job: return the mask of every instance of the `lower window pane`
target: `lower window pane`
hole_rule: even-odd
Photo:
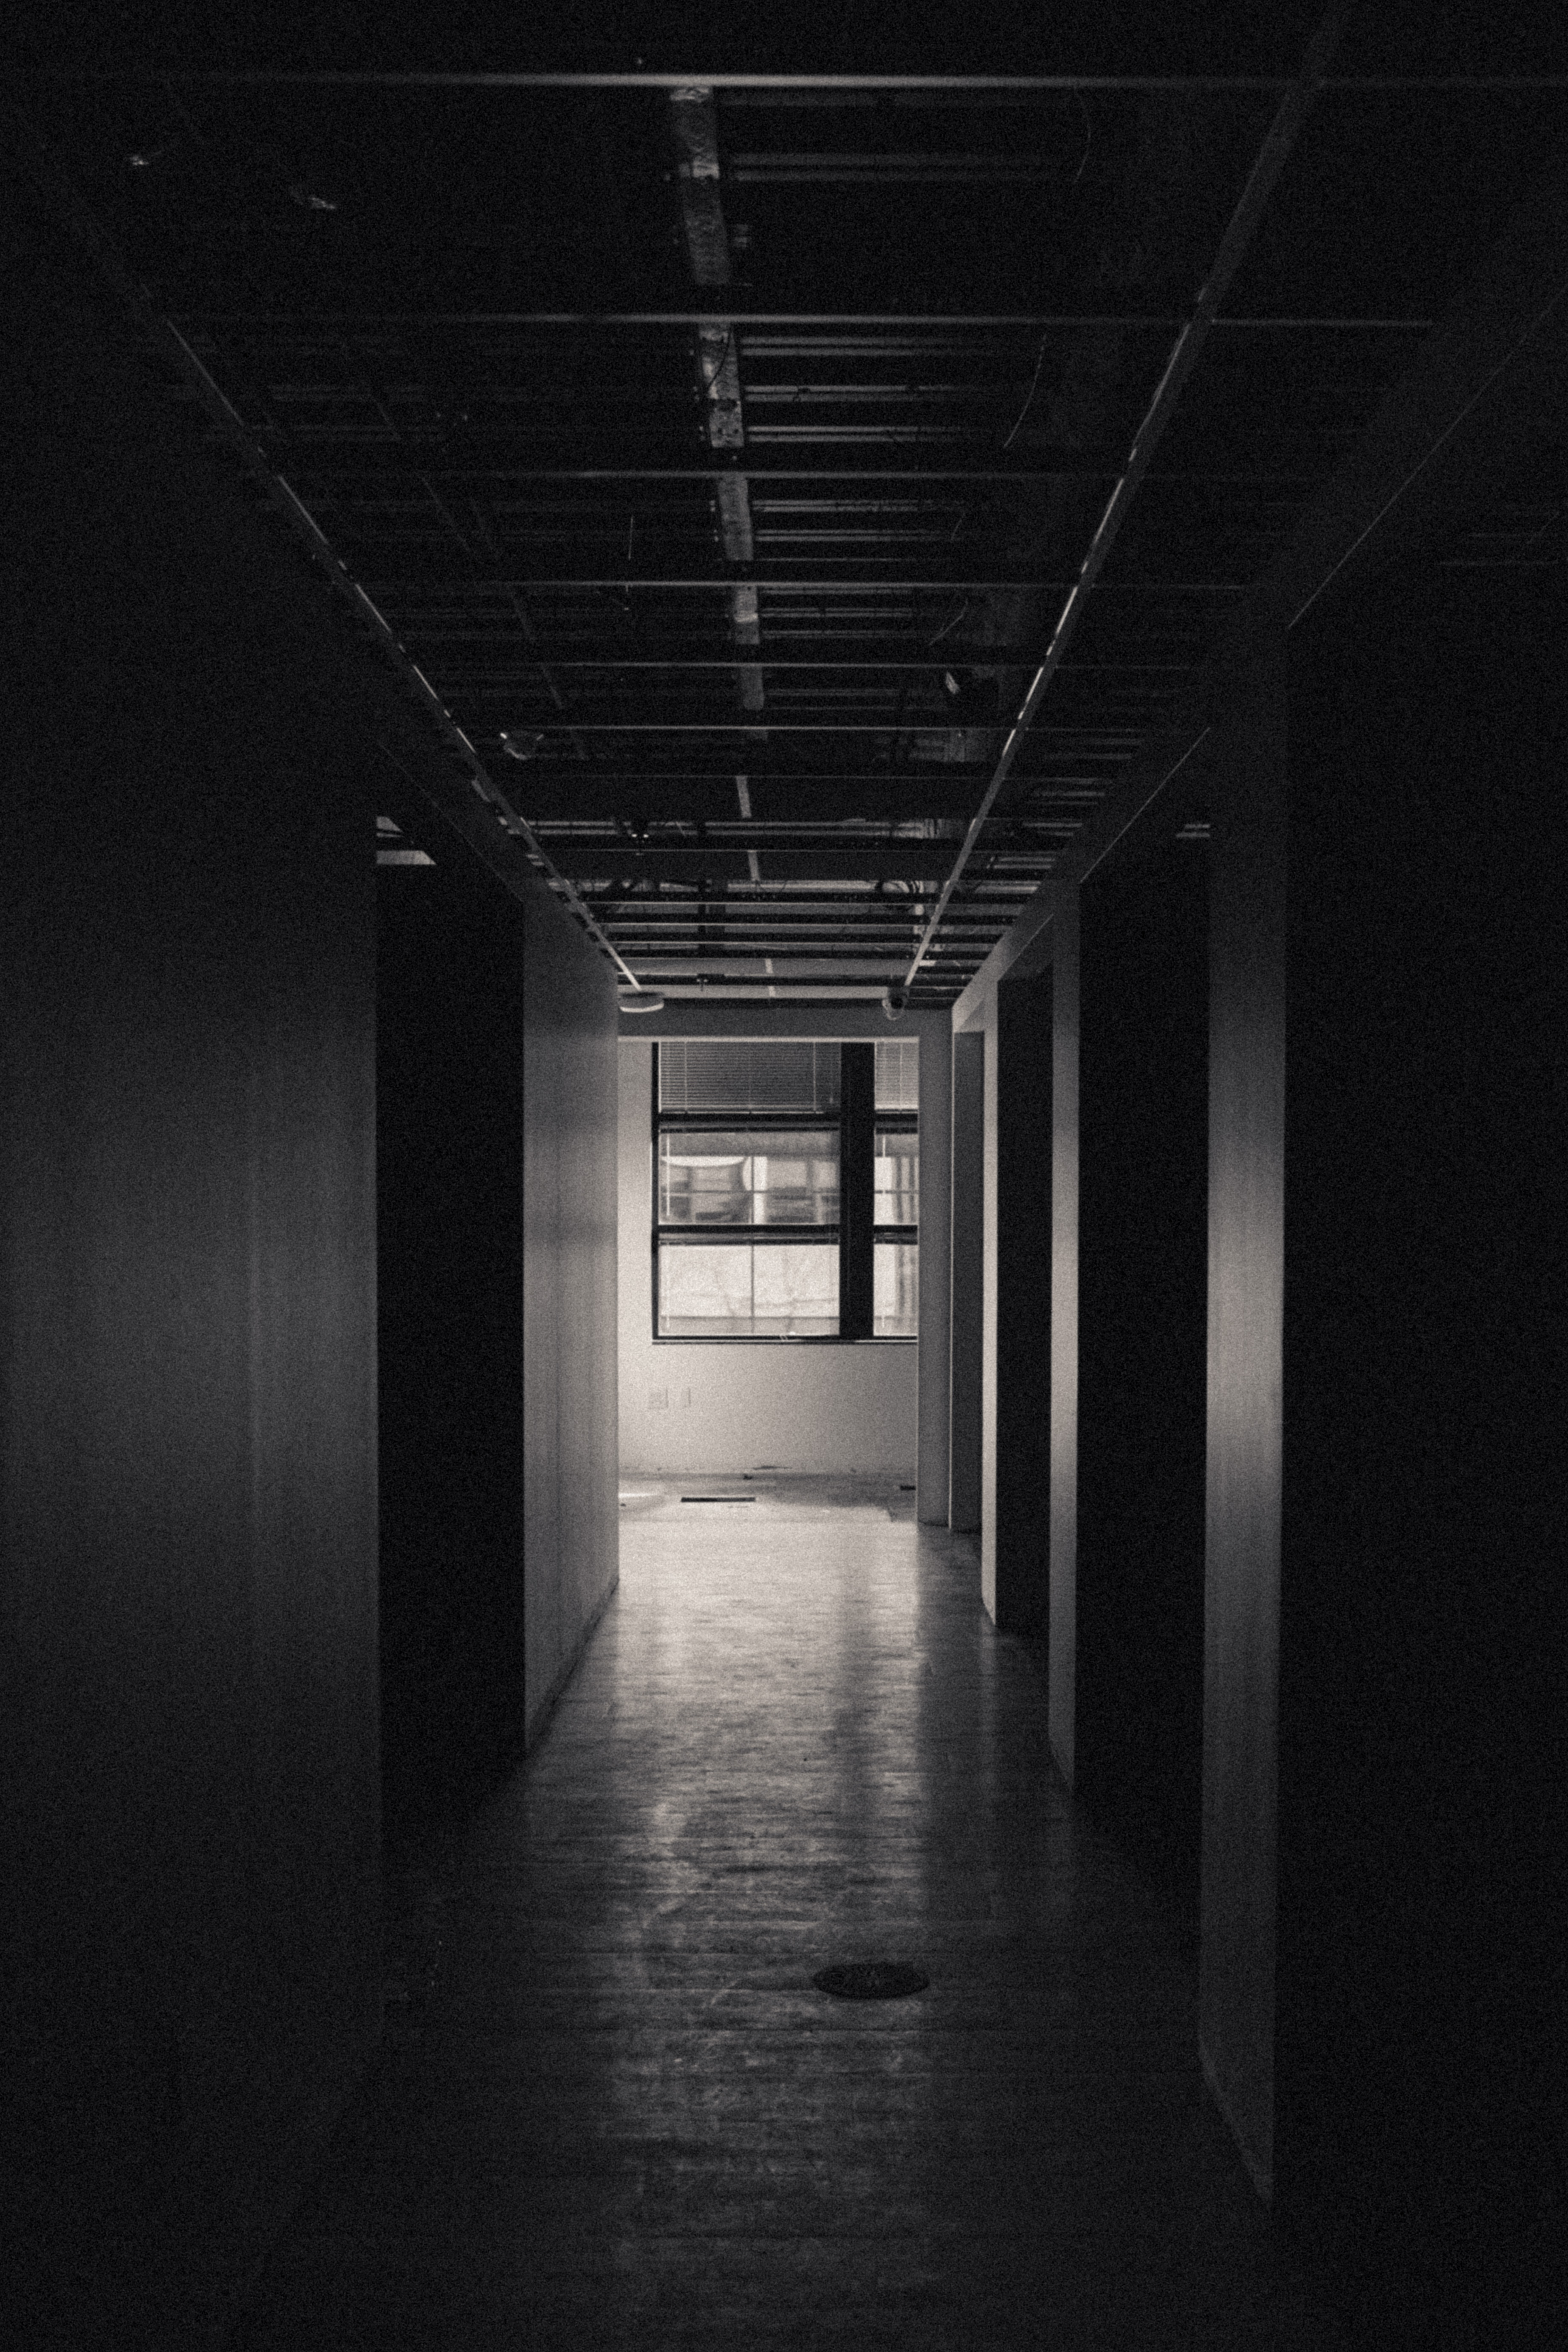
[[[726,1337],[733,1338],[837,1336],[838,1328],[838,1244],[701,1246],[660,1244],[658,1270],[659,1336],[676,1338]]]
[[[919,1223],[919,1136],[913,1132],[878,1130],[874,1171],[874,1220],[877,1224],[911,1226]]]
[[[913,1241],[879,1242],[874,1249],[873,1330],[875,1337],[918,1337],[918,1243]]]

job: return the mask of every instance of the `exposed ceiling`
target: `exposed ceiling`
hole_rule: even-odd
[[[1182,700],[1228,610],[1267,568],[1568,127],[1568,89],[1533,60],[1350,29],[1315,43],[1316,17],[1281,8],[1147,35],[996,16],[956,68],[951,47],[838,33],[804,61],[672,11],[519,59],[527,34],[390,71],[341,50],[324,69],[268,62],[36,76],[28,102],[48,148],[138,283],[384,621],[480,765],[517,836],[638,979],[670,994],[955,996]],[[1500,544],[1560,527],[1538,498],[1492,519]]]

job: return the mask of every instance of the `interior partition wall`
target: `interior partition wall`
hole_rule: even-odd
[[[1077,1565],[1079,1408],[1079,909],[1077,891],[1058,891],[1058,906],[1048,933],[1051,960],[1051,1106],[1048,1344],[1049,1372],[1048,1642],[1048,1738],[1057,1768],[1070,1790],[1076,1778]]]
[[[0,930],[0,1709],[6,1866],[0,2336],[43,2352],[155,2352],[221,2343],[249,2274],[315,2168],[381,2026],[383,1968],[378,1680],[377,818],[413,770],[441,790],[439,754],[333,599],[164,380],[80,257],[10,191],[4,366],[13,442],[9,898]],[[447,1697],[500,1695],[516,1723],[518,1572],[524,1578],[531,1733],[615,1581],[615,989],[610,969],[536,881],[498,901],[437,952],[417,922],[382,965],[389,1027],[385,1141],[424,1166],[380,1237],[391,1356],[389,1506],[423,1595],[396,1576],[388,1594],[406,1665],[423,1671],[409,1623],[426,1605],[468,1661]],[[445,887],[474,851],[426,812],[436,867],[382,870],[383,882]]]
[[[950,1390],[948,1402],[950,1459],[948,1523],[954,1531],[973,1532],[981,1528],[984,1436],[986,1153],[985,1069],[987,1046],[984,1025],[952,1034],[951,1141]]]
[[[1205,1673],[1201,1881],[1200,2047],[1206,2078],[1259,2192],[1271,2194],[1274,2137],[1278,1737],[1283,1352],[1286,1345],[1283,1252],[1286,1049],[1286,883],[1285,670],[1279,645],[1247,676],[1213,743],[1212,789],[1205,1505]]]
[[[1542,2340],[1568,2310],[1568,2194],[1561,2104],[1566,2047],[1562,1924],[1568,1906],[1563,1775],[1551,1766],[1563,1715],[1563,1426],[1568,1296],[1552,1170],[1561,1162],[1568,1003],[1560,886],[1568,838],[1568,602],[1560,564],[1471,569],[1414,557],[1340,604],[1310,614],[1289,641],[1284,1308],[1275,2183],[1278,2211],[1343,2286],[1368,2344],[1452,2347]]]
[[[522,915],[517,901],[417,801],[411,786],[388,766],[381,781],[379,813],[429,846],[430,865],[386,865],[378,872],[377,1231],[384,1776],[393,1818],[443,1805],[522,1746],[524,1657],[522,1590]]]
[[[617,1146],[617,1014],[615,971],[541,878],[525,884],[521,908],[522,1111],[522,1395],[518,1460],[521,1470],[525,1736],[532,1746],[618,1583]]]
[[[948,1521],[951,1481],[951,1355],[952,1340],[951,1252],[952,1247],[952,1034],[950,1021],[942,1017],[924,1022],[920,1034],[919,1094],[921,1243],[919,1264],[920,1363],[917,1445],[917,1517],[925,1525],[942,1525]]]
[[[1416,556],[1314,612],[1247,680],[1216,734],[1213,769],[1206,1623],[1200,2012],[1204,2064],[1256,2180],[1343,2299],[1357,2344],[1459,2347],[1534,2340],[1562,2316],[1568,2231],[1559,2107],[1563,1826],[1561,1778],[1541,1769],[1562,1722],[1561,1398],[1564,1322],[1559,1221],[1542,1181],[1560,1137],[1564,993],[1559,896],[1568,720],[1561,577],[1524,566],[1488,578]]]
[[[1156,810],[1093,871],[1079,892],[1075,1788],[1099,1818],[1195,1911],[1201,1811],[1207,1239],[1208,881],[1206,844],[1176,836]]]
[[[1047,1637],[1049,1630],[1053,1135],[1053,982],[1047,973],[1002,981],[985,1025],[983,1313],[982,1596],[998,1629]]]
[[[374,1163],[374,736],[401,715],[374,665],[253,505],[191,408],[176,406],[81,258],[9,187],[5,371],[10,480],[6,905],[0,925],[0,1732],[5,1838],[1,2336],[38,2352],[152,2352],[217,2343],[246,2277],[312,2168],[380,2025],[381,1990],[377,1741]]]
[[[377,1141],[384,1772],[397,1827],[468,1801],[521,1757],[539,1733],[616,1581],[616,1006],[613,971],[539,881],[505,887],[385,760],[376,767],[377,812],[428,847],[434,864],[384,866],[378,874]]]

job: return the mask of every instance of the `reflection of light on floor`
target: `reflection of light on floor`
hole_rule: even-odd
[[[682,1507],[696,1505],[753,1505],[750,1517],[794,1520],[848,1514],[913,1521],[916,1516],[916,1483],[900,1478],[897,1472],[826,1474],[757,1472],[692,1474],[662,1478],[657,1471],[641,1474],[656,1482],[647,1486],[620,1486],[620,1512],[682,1519],[689,1527],[705,1513]]]

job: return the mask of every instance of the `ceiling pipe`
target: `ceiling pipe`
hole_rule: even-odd
[[[1290,85],[1253,165],[1191,317],[1181,330],[1131,448],[1125,468],[1108,502],[1046,651],[1002,749],[996,766],[905,976],[904,988],[913,988],[955,889],[1014,765],[1015,759],[1070,639],[1210,331],[1218,308],[1243,259],[1322,81],[1341,36],[1347,9],[1342,4],[1330,10],[1310,42],[1300,74]]]

